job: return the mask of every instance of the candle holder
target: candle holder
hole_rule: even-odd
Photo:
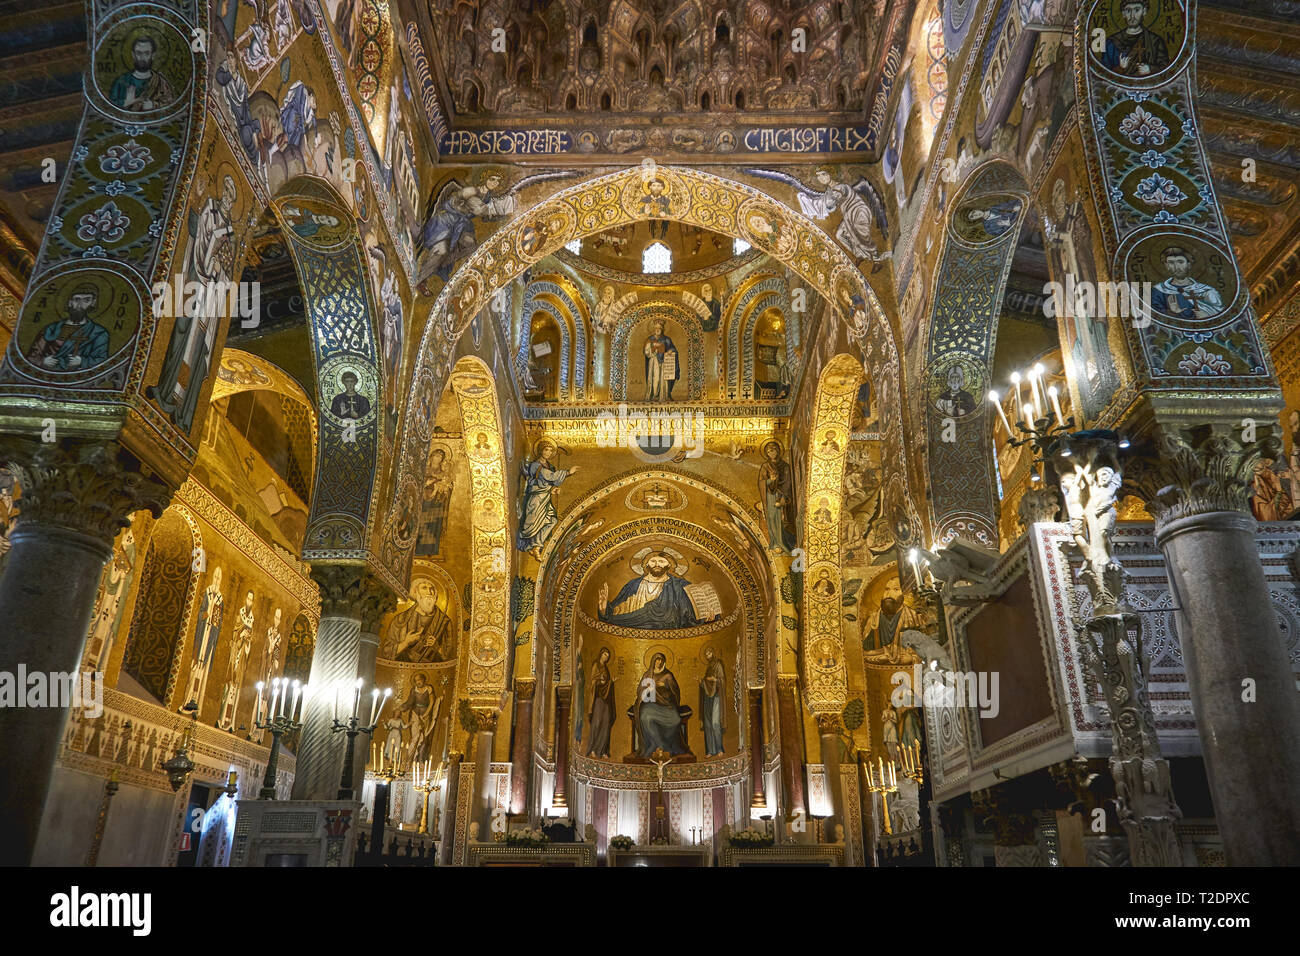
[[[334,714],[330,733],[343,732],[346,736],[345,756],[338,794],[338,800],[354,800],[355,789],[352,785],[355,763],[355,738],[360,734],[373,735],[379,724],[378,719],[383,706],[391,695],[391,689],[385,690],[381,701],[379,688],[373,688],[372,712],[369,723],[363,723],[360,717],[361,688],[363,683],[362,678],[357,678],[355,685],[355,699],[352,715],[345,721],[338,720],[338,694],[336,688]]]
[[[867,764],[868,788],[869,792],[881,794],[883,828],[886,835],[892,835],[892,827],[888,805],[888,794],[897,792],[897,766],[891,759],[887,764],[881,756],[874,765],[868,759]]]
[[[296,680],[291,684],[294,696],[292,706],[285,705],[289,695],[290,686],[287,678],[275,678],[272,682],[273,692],[270,706],[264,718],[262,714],[262,701],[264,686],[262,682],[257,683],[258,698],[255,707],[254,725],[257,729],[270,732],[273,737],[262,785],[259,791],[259,799],[276,800],[275,780],[278,767],[278,760],[282,736],[301,729],[301,711],[304,697],[302,685]]]
[[[900,752],[903,775],[917,784],[918,788],[924,785],[924,773],[920,740],[914,740],[912,744],[900,747]]]
[[[422,795],[421,814],[417,833],[425,836],[430,832],[428,824],[428,817],[430,794],[440,792],[442,776],[444,772],[445,764],[440,763],[437,768],[433,767],[431,757],[425,763],[416,767],[412,776],[414,790]],[[435,834],[437,827],[437,820],[435,816]]]

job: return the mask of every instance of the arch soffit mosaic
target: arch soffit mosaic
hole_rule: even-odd
[[[806,563],[803,593],[804,631],[803,654],[808,708],[814,712],[841,712],[847,698],[847,675],[842,629],[841,587],[843,579],[840,548],[842,493],[850,422],[859,384],[865,381],[861,367],[845,352],[833,357],[823,369],[817,385],[813,422],[809,435],[803,543]]]
[[[960,535],[992,548],[997,546],[998,510],[988,435],[989,412],[984,396],[988,393],[1003,291],[1019,239],[1032,212],[1031,190],[1020,171],[1005,161],[994,159],[974,168],[954,195],[943,236],[943,244],[931,282],[930,310],[925,331],[925,378],[914,384],[920,403],[917,421],[926,423],[928,438],[924,445],[925,468],[929,478],[931,523],[935,544],[942,545]],[[973,203],[988,202],[1000,197],[1020,203],[1013,224],[999,235],[977,243],[957,233],[958,216]],[[974,410],[955,429],[957,441],[941,441],[941,433],[950,417],[942,415],[931,400],[932,384],[955,367],[960,367],[966,378],[966,390],[976,397]]]

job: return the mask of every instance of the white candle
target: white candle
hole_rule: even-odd
[[[916,547],[909,550],[909,561],[912,567],[917,585],[920,586],[921,582],[919,563],[919,555]]]
[[[369,725],[371,726],[375,726],[377,717],[380,692],[377,687],[372,690],[372,710]]]
[[[359,719],[359,711],[361,695],[362,678],[358,678],[355,687],[355,698],[352,716]]]
[[[254,719],[255,724],[261,722],[262,712],[262,707],[264,683],[260,681],[256,683],[257,696]]]
[[[995,408],[1009,436],[1012,434],[1011,427],[1001,403],[1000,398],[995,389],[989,392],[988,398]]]
[[[339,691],[337,685],[335,687],[335,692],[333,702],[333,719],[336,723],[338,719],[338,713]]]
[[[1040,389],[1041,385],[1036,371],[1030,373],[1029,377],[1031,388],[1031,396],[1035,414],[1035,420],[1042,417],[1042,405],[1045,400],[1040,394]]]
[[[295,680],[293,685],[294,693],[293,705],[290,710],[289,715],[291,720],[296,720],[301,713],[301,701],[302,689],[300,681]]]
[[[1017,407],[1021,405],[1023,400],[1020,387],[1021,377],[1018,372],[1013,372],[1011,376],[1011,380],[1016,392],[1016,401]]]
[[[377,724],[379,718],[382,714],[383,709],[392,693],[391,687],[384,690],[382,698],[379,703],[379,708],[372,722]]]
[[[280,691],[280,678],[275,678],[273,681],[273,694],[270,707],[270,719],[274,719],[275,717],[276,706]]]
[[[1034,409],[1032,405],[1028,403],[1025,403],[1022,408],[1022,412],[1027,422],[1031,424],[1034,422]]]
[[[1048,392],[1058,423],[1063,427],[1065,423],[1058,397],[1059,392],[1055,385],[1048,387]]]

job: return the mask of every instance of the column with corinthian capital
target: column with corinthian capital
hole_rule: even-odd
[[[835,842],[835,826],[842,826],[845,839],[845,865],[850,865],[851,843],[847,818],[844,809],[843,787],[840,757],[839,715],[832,713],[816,713],[815,718],[819,733],[826,791],[831,804],[832,816],[826,823],[826,833],[831,842]]]
[[[372,630],[376,625],[381,609],[392,605],[391,592],[359,564],[316,563],[312,568],[312,576],[322,591],[322,611],[303,710],[301,739],[292,794],[294,800],[334,800],[338,796],[345,752],[346,734],[331,732],[336,690],[338,694],[341,719],[350,716],[356,679],[362,663],[362,633],[367,621]],[[356,737],[362,761],[358,765],[363,771],[366,735]],[[369,708],[363,708],[362,720],[369,717]],[[373,659],[369,681],[373,684]]]
[[[495,795],[493,791],[491,769],[495,735],[501,711],[493,706],[474,707],[476,729],[475,776],[474,786],[475,804],[471,818],[479,822],[479,839],[485,843],[491,840],[491,816],[495,803]]]
[[[81,659],[100,576],[117,532],[128,525],[131,513],[145,508],[160,517],[172,490],[146,472],[115,442],[68,440],[49,444],[6,436],[0,446],[0,459],[16,471],[21,485],[20,514],[10,537],[11,547],[0,583],[0,671],[17,677],[21,669],[29,674],[76,674]],[[45,706],[3,706],[0,715],[0,865],[29,865],[71,702],[50,699]],[[29,689],[25,681],[14,688],[23,697]]]
[[[1176,625],[1218,826],[1228,865],[1274,866],[1300,863],[1300,700],[1255,541],[1255,522],[1248,505],[1255,466],[1261,457],[1278,458],[1280,444],[1274,435],[1243,443],[1239,426],[1210,424],[1195,427],[1159,426],[1151,453],[1125,469],[1155,521],[1155,540],[1165,556],[1174,601]]]

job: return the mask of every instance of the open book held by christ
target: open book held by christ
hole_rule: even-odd
[[[712,583],[704,582],[688,585],[684,589],[693,607],[696,619],[701,622],[707,622],[712,621],[722,616],[722,610],[718,594]]]

